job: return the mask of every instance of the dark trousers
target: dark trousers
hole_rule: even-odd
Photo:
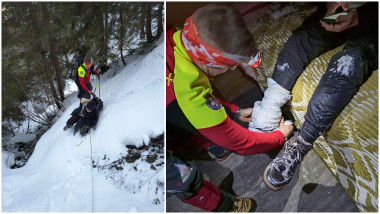
[[[76,84],[78,88],[78,93],[77,97],[80,99],[81,98],[91,99],[91,95],[86,91],[83,89],[79,82],[76,82]],[[86,83],[86,87],[91,91],[92,90],[92,86],[90,82],[87,85]]]
[[[316,57],[345,43],[343,50],[333,56],[314,93],[310,99],[305,117],[305,121],[301,129],[301,136],[308,142],[312,143],[319,137],[324,130],[330,128],[335,120],[359,89],[378,67],[378,35],[377,30],[370,29],[370,27],[355,27],[339,33],[335,33],[326,31],[322,27],[319,21],[325,14],[325,9],[320,9],[306,19],[298,29],[294,30],[292,35],[285,44],[278,57],[272,77],[275,81],[288,90],[292,89],[296,81],[310,62]]]
[[[72,115],[72,117],[68,120],[66,124],[69,125],[74,125],[75,123],[74,129],[74,133],[78,132],[78,131],[83,135],[88,133],[90,128],[86,122],[86,120],[84,118],[77,115]]]
[[[68,125],[73,125],[79,121],[81,117],[77,115],[72,115],[72,117],[65,123]]]

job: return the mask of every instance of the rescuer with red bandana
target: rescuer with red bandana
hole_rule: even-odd
[[[78,71],[78,77],[79,83],[78,87],[79,89],[79,93],[78,97],[80,98],[84,98],[90,100],[93,92],[90,90],[92,90],[92,86],[90,82],[91,73],[93,73],[99,76],[100,74],[94,69],[92,59],[91,57],[85,57],[84,62],[83,64],[79,66]]]
[[[248,31],[239,14],[230,6],[210,4],[199,9],[185,21],[184,27],[180,30],[167,26],[166,37],[166,114],[167,124],[194,134],[195,141],[208,151],[216,160],[224,160],[228,155],[230,151],[243,155],[263,153],[282,145],[287,138],[292,134],[293,125],[285,125],[283,119],[280,123],[279,129],[270,133],[264,133],[252,132],[238,124],[228,117],[224,107],[228,108],[241,121],[250,122],[252,108],[242,109],[215,96],[208,78],[224,73],[228,70],[233,70],[239,65],[245,65],[258,66],[261,59],[260,53],[252,36]],[[219,190],[219,188],[203,179],[196,166],[176,157],[175,152],[167,156],[167,192],[178,194],[184,201],[207,211],[252,211],[254,204],[254,200],[234,196]],[[168,131],[167,136],[171,137]],[[190,173],[196,173],[196,176]]]

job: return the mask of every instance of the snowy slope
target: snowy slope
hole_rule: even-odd
[[[24,167],[17,169],[9,169],[6,164],[8,153],[2,152],[2,212],[52,212],[73,212],[91,212],[93,205],[96,212],[164,212],[164,204],[163,184],[164,180],[164,165],[154,165],[156,169],[151,169],[152,165],[159,162],[163,162],[163,156],[159,156],[153,164],[144,161],[144,157],[149,154],[149,150],[143,152],[141,158],[132,163],[125,163],[122,169],[114,169],[102,170],[91,167],[91,157],[90,136],[83,138],[78,134],[73,137],[71,129],[64,132],[63,128],[71,113],[79,104],[79,99],[70,105],[62,116],[40,139],[32,156]],[[114,75],[110,72],[101,77],[101,98],[105,104],[96,129],[91,131],[92,156],[95,164],[105,165],[120,158],[128,153],[126,145],[134,145],[138,147],[149,143],[149,139],[164,133],[164,82],[163,78],[164,58],[164,45],[162,40],[151,53],[139,57]],[[94,181],[94,200],[92,196],[92,173]],[[92,82],[94,87],[97,82]]]

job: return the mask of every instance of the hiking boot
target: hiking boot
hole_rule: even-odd
[[[244,197],[234,196],[227,192],[221,189],[220,188],[220,193],[221,197],[218,206],[213,212],[254,212],[257,206],[256,202],[252,199],[246,198]]]
[[[254,212],[256,209],[257,205],[255,201],[255,200],[247,198],[236,196],[234,196],[233,203],[233,204],[229,212]]]
[[[313,148],[313,144],[304,141],[304,139],[297,133],[289,140],[285,142],[284,146],[280,152],[277,156],[266,168],[263,176],[265,184],[271,189],[276,191],[281,189],[291,181],[292,177],[296,170],[298,165],[300,164],[303,158],[307,153],[307,152]]]
[[[64,131],[65,131],[72,127],[74,125],[70,124],[68,124],[64,127]]]
[[[222,161],[226,159],[231,153],[231,151],[221,147],[215,144],[214,144],[207,148],[206,148],[210,156],[214,159],[218,161]]]

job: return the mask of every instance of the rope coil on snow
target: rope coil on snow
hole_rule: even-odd
[[[80,143],[81,144],[79,144],[75,146],[80,146],[87,137],[86,135],[84,138]],[[86,125],[82,127],[79,131],[79,132],[85,128],[89,128],[91,130],[88,126],[86,126]],[[90,139],[90,141],[91,141],[91,140]]]

